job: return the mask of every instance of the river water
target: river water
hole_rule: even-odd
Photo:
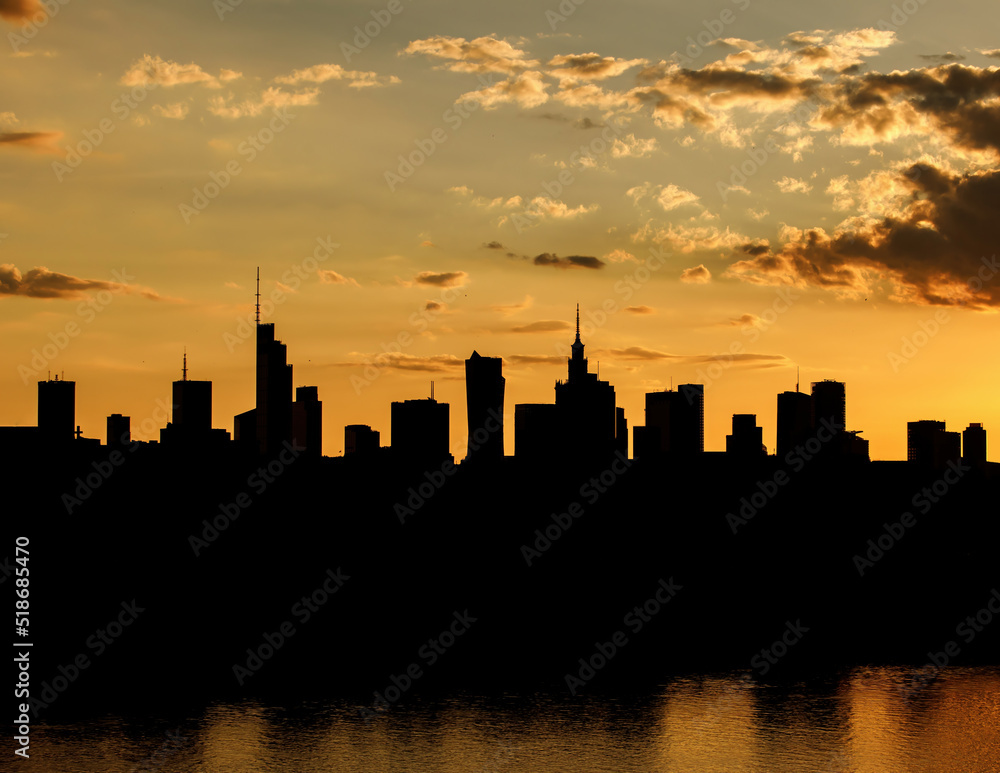
[[[213,704],[188,712],[107,715],[65,724],[39,724],[32,729],[31,770],[64,773],[145,771],[227,773],[399,772],[416,773],[583,773],[592,771],[706,773],[841,773],[1000,773],[1000,668],[862,668],[781,685],[757,682],[742,673],[681,676],[643,694],[618,695],[562,692],[481,696],[461,693],[431,700],[409,695],[383,713],[365,722],[357,704],[334,700],[290,706],[251,702]]]

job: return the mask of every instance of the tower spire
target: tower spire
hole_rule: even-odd
[[[187,375],[186,352],[186,346],[184,349],[183,361],[182,374],[182,380],[187,382]]]
[[[259,266],[257,267],[256,288],[256,316],[255,318],[257,326],[260,324],[260,300],[259,283],[260,279],[259,272]]]
[[[576,335],[575,342],[580,343],[580,327],[579,306],[579,302],[576,305]]]

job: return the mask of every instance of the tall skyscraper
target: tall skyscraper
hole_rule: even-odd
[[[812,426],[817,428],[821,426],[824,419],[842,431],[846,429],[846,388],[843,382],[828,379],[812,383]]]
[[[450,457],[450,404],[440,403],[432,398],[409,400],[391,403],[391,447],[395,456],[409,463],[430,466],[439,464]]]
[[[380,446],[380,433],[367,425],[346,425],[345,430],[345,444],[344,453],[345,457],[352,456],[367,457],[378,453]]]
[[[318,387],[313,386],[296,387],[295,398],[292,408],[292,436],[297,446],[304,448],[306,457],[318,458],[322,455],[322,404],[318,396]]]
[[[119,414],[112,414],[107,417],[107,446],[110,448],[116,448],[120,449],[131,444],[130,423],[130,417]]]
[[[932,420],[922,420],[907,423],[907,461],[929,466],[933,463],[935,438],[937,433],[945,431],[945,422]]]
[[[682,384],[675,390],[647,393],[645,397],[645,427],[652,428],[652,432],[642,433],[648,438],[643,442],[647,445],[658,443],[658,447],[642,449],[646,451],[658,450],[662,454],[686,457],[704,452],[704,384]]]
[[[259,454],[271,456],[279,452],[286,441],[290,441],[292,433],[292,366],[288,364],[286,346],[275,338],[274,323],[260,323],[259,268],[257,286],[256,329],[256,436]]]
[[[732,434],[726,436],[726,454],[742,459],[749,460],[763,458],[766,454],[766,450],[763,444],[762,428],[756,425],[757,416],[753,414],[734,414],[732,418]]]
[[[474,350],[470,358],[465,361],[468,423],[469,434],[467,460],[479,462],[485,460],[496,461],[504,456],[503,415],[505,380],[502,374],[502,359],[498,357],[483,357]]]
[[[926,468],[943,469],[949,461],[958,462],[961,458],[961,433],[946,431],[944,421],[922,420],[907,423],[907,460]]]
[[[192,437],[208,433],[212,427],[212,381],[188,380],[187,375],[186,353],[184,353],[182,379],[172,383],[172,423],[178,433]]]
[[[812,433],[812,397],[808,394],[797,391],[780,392],[777,397],[777,424],[776,453],[779,459],[783,459],[797,446],[807,441]]]
[[[75,382],[62,380],[57,376],[53,379],[38,382],[38,428],[44,442],[69,442],[74,439],[76,426],[75,419]]]
[[[515,431],[515,457],[522,461],[542,462],[551,458],[554,453],[560,426],[556,404],[516,404],[514,413]]]
[[[580,339],[579,306],[577,306],[576,335],[568,362],[568,378],[564,381],[557,381],[555,388],[555,399],[560,424],[558,441],[565,456],[582,460],[597,460],[611,456],[614,452],[617,426],[615,390],[608,382],[598,380],[598,376],[588,371],[588,362],[584,355],[584,345]]]
[[[963,461],[968,465],[978,469],[984,469],[987,461],[987,440],[986,431],[981,423],[971,423],[963,432]]]

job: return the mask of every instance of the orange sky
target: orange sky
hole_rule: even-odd
[[[473,351],[505,358],[508,417],[517,402],[551,402],[554,381],[565,376],[575,303],[582,305],[590,366],[613,384],[631,425],[642,424],[643,393],[688,381],[706,383],[706,449],[722,450],[733,413],[757,413],[768,448],[774,445],[776,392],[827,377],[847,382],[849,428],[864,430],[874,459],[905,459],[905,422],[938,418],[957,431],[974,421],[1000,432],[994,356],[1000,286],[995,213],[1000,205],[1000,81],[992,5],[876,7],[858,2],[825,8],[788,2],[582,3],[570,13],[529,2],[490,6],[248,1],[228,9],[199,1],[140,8],[124,2],[65,3],[51,17],[30,15],[32,3],[0,2],[4,83],[0,118],[0,354],[4,425],[35,423],[36,381],[52,370],[76,381],[78,422],[87,436],[103,438],[108,413],[130,414],[135,434],[165,398],[188,350],[190,377],[214,381],[214,424],[232,431],[232,416],[253,406],[253,343],[239,342],[241,321],[252,315],[254,271],[260,265],[263,294],[282,293],[269,318],[288,347],[297,385],[317,384],[324,404],[325,454],[341,454],[344,424],[368,423],[389,442],[389,402],[429,394],[451,403],[453,453],[465,455],[464,359]],[[370,379],[364,364],[396,347]]]

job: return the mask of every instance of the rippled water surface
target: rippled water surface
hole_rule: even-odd
[[[590,771],[764,772],[847,771],[853,773],[1000,772],[1000,668],[949,669],[933,675],[917,669],[856,669],[838,676],[780,685],[759,684],[743,675],[707,675],[674,679],[648,694],[623,697],[557,694],[494,696],[457,695],[434,703],[411,697],[366,724],[357,705],[335,700],[291,706],[240,703],[211,705],[190,716],[131,718],[107,716],[65,725],[37,725],[32,734],[32,770],[114,773],[139,770],[235,773],[341,771],[432,773],[578,773]]]

